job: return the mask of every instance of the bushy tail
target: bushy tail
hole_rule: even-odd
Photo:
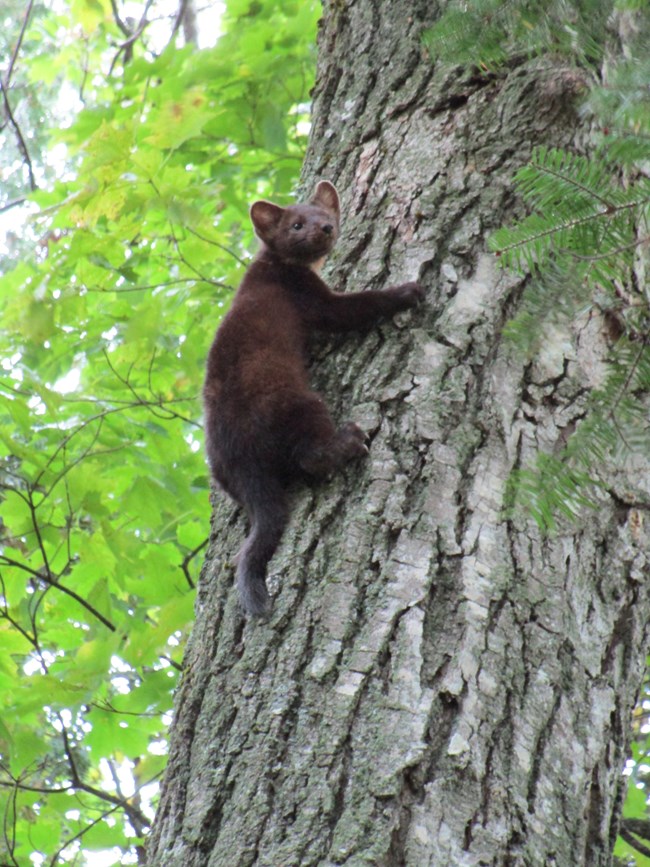
[[[271,602],[266,585],[266,575],[267,565],[279,543],[288,519],[288,512],[285,492],[280,486],[268,484],[262,487],[257,485],[253,496],[248,492],[246,506],[251,525],[250,531],[240,552],[237,564],[237,584],[241,605],[249,615],[264,616],[270,613]]]

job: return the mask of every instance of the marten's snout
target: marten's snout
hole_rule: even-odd
[[[332,234],[334,228],[332,224],[327,223],[322,225],[321,228],[324,233],[328,235]]]

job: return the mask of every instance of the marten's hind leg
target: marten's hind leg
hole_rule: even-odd
[[[308,394],[291,410],[292,421],[293,457],[303,471],[315,477],[323,477],[338,469],[346,462],[366,456],[368,452],[366,433],[353,422],[348,422],[337,431],[324,401],[317,394]]]

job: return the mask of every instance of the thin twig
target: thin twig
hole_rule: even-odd
[[[573,229],[581,225],[604,218],[608,218],[617,213],[639,207],[645,203],[645,199],[642,199],[611,207],[609,210],[605,210],[572,219],[539,232],[537,232],[526,238],[517,240],[498,249],[496,253],[500,256],[525,245],[568,229]]]
[[[35,580],[41,581],[54,588],[71,597],[113,632],[116,632],[116,627],[100,612],[73,590],[63,585],[55,578],[48,574],[33,570],[23,564],[13,560],[4,555],[0,558],[8,564],[28,572],[32,575]]]
[[[547,174],[573,186],[600,202],[608,214],[617,208],[610,201],[575,179],[560,171],[553,169],[546,165],[536,165],[535,168],[539,171]]]
[[[80,777],[67,729],[60,715],[58,715],[63,743],[64,752],[68,761],[71,777],[71,781],[75,789],[83,791],[124,810],[139,836],[142,832],[143,827],[149,827],[150,822],[142,812],[131,805],[123,798],[119,798],[85,783]]]
[[[166,47],[170,45],[179,29],[182,23],[186,10],[188,0],[180,0],[178,10]]]
[[[116,0],[111,0],[111,5],[113,13],[114,18],[118,27],[126,37],[130,36],[130,30],[121,18],[119,12],[117,8]]]
[[[5,74],[0,80],[0,88],[3,98],[5,113],[16,134],[18,145],[28,169],[31,190],[34,191],[37,187],[35,180],[32,162],[25,140],[19,125],[16,120],[9,101],[8,94],[11,78],[32,10],[34,0],[28,0],[19,35],[13,50],[9,65]]]
[[[21,625],[17,620],[10,615],[6,602],[0,613],[0,618],[6,619],[32,646],[37,654],[43,670],[44,675],[48,673],[48,670],[44,660],[42,654],[37,638],[37,634],[34,622],[32,620],[33,635],[30,635]],[[0,587],[2,590],[2,597],[6,599],[7,595],[3,576],[0,573]]]
[[[169,665],[180,673],[184,670],[182,665],[174,660],[170,657],[164,654],[160,654],[160,659],[167,661]]]
[[[592,262],[608,258],[617,254],[644,244],[650,242],[650,236],[646,236],[632,242],[607,251],[601,254],[587,255],[581,255],[571,250],[564,248],[559,250],[560,253],[567,254],[578,260],[583,261]]]
[[[644,335],[643,339],[636,355],[628,371],[624,382],[621,387],[618,395],[614,403],[607,416],[610,420],[614,421],[614,415],[630,384],[637,370],[643,353],[648,343],[648,335]]]
[[[633,835],[625,826],[625,821],[624,819],[619,830],[620,836],[632,847],[641,854],[650,857],[650,848],[636,839]]]
[[[240,264],[245,267],[249,264],[235,253],[232,249],[216,241],[206,237],[189,226],[185,225],[184,228],[189,232],[201,240],[229,254]]]
[[[30,188],[33,192],[37,187],[34,174],[32,161],[23,135],[20,127],[15,118],[8,99],[7,89],[4,82],[0,79],[0,88],[2,94],[5,112],[15,132],[18,143],[18,147],[27,166],[29,177]]]
[[[8,68],[3,79],[4,86],[8,88],[20,48],[22,44],[28,21],[31,15],[34,0],[28,0],[27,7],[23,19],[20,32],[12,54]]]
[[[116,812],[121,807],[115,806],[103,812],[98,818],[97,818],[88,823],[84,828],[66,840],[64,844],[55,852],[49,863],[49,867],[55,867],[59,862],[60,855],[75,841],[82,838],[90,829],[99,824],[104,822],[106,818]]]
[[[17,800],[18,791],[14,789],[11,799],[11,807],[7,806],[4,813],[3,830],[3,835],[5,843],[5,847],[14,867],[20,867],[19,863],[15,858],[14,853],[16,838],[16,822]],[[11,817],[13,818],[11,833],[9,831],[8,825]]]
[[[204,540],[194,549],[187,554],[181,564],[181,568],[186,578],[188,584],[191,589],[195,589],[195,585],[190,575],[188,566],[191,561],[209,542],[209,537]]]
[[[125,41],[121,43],[116,54],[113,59],[109,71],[109,76],[112,75],[115,66],[121,54],[124,53],[124,66],[128,63],[131,58],[133,49],[133,45],[142,34],[150,22],[148,21],[147,16],[149,9],[152,4],[153,0],[147,0],[142,13],[140,21],[132,33],[128,27],[119,17],[114,0],[111,0],[114,16],[123,33],[127,37]]]
[[[19,206],[23,204],[27,201],[27,197],[21,197],[7,202],[0,206],[0,213],[3,213],[15,207]]]

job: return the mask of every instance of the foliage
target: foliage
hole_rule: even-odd
[[[607,23],[611,10],[611,3],[600,0],[499,0],[473,0],[472,4],[452,2],[437,23],[425,33],[424,42],[434,58],[444,62],[452,58],[455,63],[469,64],[488,69],[515,61],[522,57],[555,52],[569,55],[586,64],[602,58]]]
[[[31,175],[38,190],[29,195],[30,225],[8,232],[0,294],[3,328],[0,338],[0,643],[0,793],[3,815],[0,864],[88,864],[89,851],[110,850],[115,863],[137,863],[138,847],[152,817],[151,801],[165,761],[165,733],[192,610],[199,555],[208,541],[209,487],[202,451],[200,392],[203,362],[213,331],[227,306],[253,242],[247,214],[251,196],[288,197],[304,153],[308,93],[312,80],[316,2],[230,0],[221,21],[222,35],[212,49],[180,44],[179,17],[163,21],[155,3],[140,3],[142,18],[134,24],[110,0],[28,3],[11,2],[2,38],[16,62],[0,72],[15,123],[3,127],[7,209],[28,194]],[[29,166],[19,144],[19,133],[28,145]]]

